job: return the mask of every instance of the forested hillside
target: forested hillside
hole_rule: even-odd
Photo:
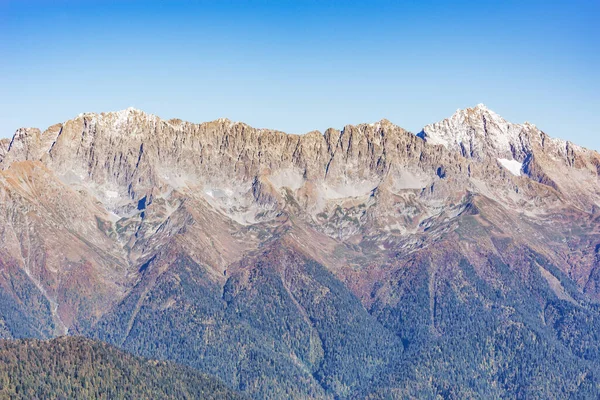
[[[78,337],[61,337],[50,341],[30,340],[0,340],[0,399],[38,399],[42,400],[59,399],[238,399],[241,397],[225,387],[220,381],[191,369],[166,362],[152,361],[130,355],[104,343]]]

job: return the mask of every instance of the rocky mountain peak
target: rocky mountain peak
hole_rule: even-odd
[[[319,205],[314,210],[322,209],[325,200],[367,195],[385,180],[394,187],[422,189],[436,179],[443,179],[454,174],[462,180],[471,176],[470,163],[499,167],[516,176],[526,175],[553,188],[572,186],[556,172],[565,167],[575,167],[594,180],[598,175],[596,164],[597,154],[557,139],[552,139],[530,123],[516,124],[510,123],[481,103],[473,107],[458,110],[449,118],[427,126],[416,136],[384,118],[378,122],[344,126],[342,130],[330,128],[323,133],[316,131],[303,135],[294,135],[270,129],[259,129],[224,118],[197,124],[175,119],[165,120],[132,107],[118,111],[102,113],[84,113],[71,120],[53,126],[42,132],[38,129],[19,129],[9,145],[7,141],[0,143],[0,169],[7,169],[15,161],[40,161],[62,179],[77,188],[89,190],[116,211],[123,197],[136,202],[155,187],[170,187],[178,189],[191,186],[204,187],[206,193],[234,192],[243,186],[249,202],[253,202],[250,188],[256,177],[267,177],[278,191],[285,187],[304,190],[309,202]],[[223,201],[230,208],[238,208],[240,196],[217,198],[207,195],[208,202]],[[263,190],[269,191],[268,185],[262,185]]]
[[[441,145],[452,151],[459,151],[463,156],[480,160],[498,158],[513,159],[522,161],[528,156],[528,139],[524,133],[528,127],[521,125],[510,123],[493,111],[489,109],[483,104],[479,104],[474,107],[457,110],[451,117],[439,122],[426,126],[418,135],[430,144]]]
[[[138,109],[134,107],[128,107],[128,108],[120,110],[104,112],[99,113],[93,112],[85,112],[81,113],[77,116],[78,118],[86,116],[92,116],[96,115],[109,116],[125,117],[132,114],[147,115],[152,115],[142,110]]]

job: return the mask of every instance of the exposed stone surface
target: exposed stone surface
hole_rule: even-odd
[[[531,178],[558,190],[572,202],[589,211],[599,203],[598,180],[600,159],[597,152],[585,149],[570,142],[552,138],[532,124],[526,123],[521,125],[510,123],[480,103],[476,107],[458,111],[450,118],[440,122],[426,126],[418,135],[430,144],[441,145],[454,152],[458,152],[465,157],[481,161],[498,160],[503,167],[508,162],[523,164],[521,170]]]
[[[0,139],[0,161],[1,163],[5,155],[8,151],[8,149],[10,145],[11,139]]]
[[[87,113],[45,130],[19,129],[9,143],[0,140],[0,288],[10,294],[25,317],[45,327],[34,332],[41,337],[65,333],[90,332],[103,317],[124,307],[132,313],[118,340],[127,341],[144,304],[169,271],[185,259],[202,269],[206,283],[225,290],[232,280],[252,292],[252,274],[267,258],[286,285],[296,285],[306,277],[288,281],[294,273],[276,266],[278,246],[288,248],[292,258],[316,260],[344,283],[368,310],[396,306],[410,288],[403,284],[419,277],[421,265],[428,265],[431,330],[436,335],[444,330],[435,324],[434,300],[439,286],[456,279],[462,260],[468,260],[479,277],[506,294],[510,289],[489,262],[499,259],[525,280],[532,278],[521,266],[530,265],[533,252],[558,269],[550,271],[540,264],[534,266],[559,298],[579,302],[556,276],[567,277],[587,301],[600,301],[600,224],[600,156],[595,152],[548,136],[533,125],[509,123],[480,104],[474,108],[458,111],[451,118],[426,127],[417,136],[386,120],[301,135],[291,135],[222,119],[200,124],[162,119],[134,109],[98,114]],[[39,291],[35,298],[26,299],[15,287],[17,279],[26,280]],[[163,304],[166,310],[178,301],[174,298]]]
[[[386,120],[303,135],[290,135],[277,131],[258,129],[225,119],[199,124],[162,119],[132,108],[113,113],[85,114],[41,132],[37,129],[18,129],[8,146],[3,141],[0,150],[2,194],[4,259],[21,266],[56,306],[61,320],[76,323],[79,305],[60,304],[61,285],[76,285],[77,278],[61,283],[67,270],[94,276],[102,287],[89,294],[97,314],[124,293],[129,282],[135,281],[135,270],[170,243],[179,242],[198,260],[211,267],[217,277],[244,252],[256,246],[292,216],[293,224],[337,240],[359,243],[368,240],[380,243],[404,241],[463,213],[473,195],[486,197],[515,215],[543,215],[574,206],[592,214],[598,204],[600,160],[597,153],[549,137],[534,126],[511,124],[481,105],[471,109],[461,110],[447,120],[426,127],[416,136]],[[526,177],[512,176],[500,159],[519,161]],[[271,233],[259,239],[254,231],[258,228]],[[106,292],[106,301],[97,300]],[[434,232],[425,239],[431,243]]]

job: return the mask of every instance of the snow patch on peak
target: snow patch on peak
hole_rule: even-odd
[[[96,114],[97,113],[89,112],[82,112],[84,113],[79,113],[75,119],[79,119],[88,116],[95,116]]]
[[[417,135],[432,145],[442,145],[450,150],[459,152],[464,156],[471,158],[480,159],[503,157],[507,159],[515,158],[520,160],[524,159],[528,151],[529,143],[524,143],[521,134],[524,130],[524,126],[509,122],[482,104],[478,104],[476,107],[459,110],[449,118],[437,123],[428,125]]]
[[[159,118],[154,115],[145,113],[144,111],[137,109],[133,107],[128,107],[128,108],[116,111],[104,112],[100,113],[90,112],[79,113],[76,119],[79,119],[87,117],[92,119],[92,121],[97,122],[103,120],[109,121],[114,120],[118,126],[125,125],[129,117],[136,116],[140,116],[151,119],[157,120]]]
[[[133,107],[129,107],[120,111],[112,112],[107,113],[110,114],[115,115],[119,118],[125,118],[133,114],[147,115],[144,111],[137,109]]]
[[[505,168],[514,175],[517,176],[521,176],[521,171],[523,167],[523,163],[513,159],[511,159],[497,158],[498,162]]]
[[[116,115],[127,114],[136,113],[145,114],[145,112],[136,108],[132,107],[128,107],[128,108],[116,111],[110,112],[107,114],[118,114]]]
[[[227,118],[222,118],[224,117],[220,118],[219,118],[213,121],[213,123],[216,123],[221,124],[227,127],[232,127],[240,124],[243,125],[247,125],[243,123],[238,121],[233,121]],[[268,131],[268,129],[263,129],[266,131]]]
[[[399,126],[398,126],[387,119],[385,118],[384,118],[376,122],[365,124],[360,124],[357,126],[362,127],[367,127],[375,128],[375,130],[379,130],[387,128],[389,129],[394,128],[399,128]]]
[[[377,129],[380,129],[382,125],[389,124],[389,121],[385,119],[383,119],[381,120],[376,122],[370,123],[368,125],[369,127],[373,127]]]

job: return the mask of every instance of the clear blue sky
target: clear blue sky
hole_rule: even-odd
[[[20,126],[46,127],[86,111],[111,111],[133,106],[166,118],[178,117],[195,123],[223,117],[257,126],[298,133],[386,118],[412,131],[451,115],[456,109],[483,103],[514,123],[529,120],[553,136],[568,139],[585,146],[600,150],[600,0],[545,1],[434,1],[272,0],[170,1],[0,0],[0,137],[8,137]]]

